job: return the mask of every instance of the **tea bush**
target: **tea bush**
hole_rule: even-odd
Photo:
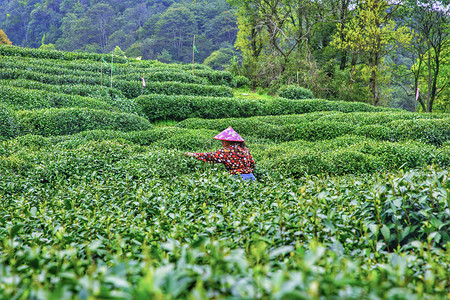
[[[143,88],[141,82],[125,81],[115,81],[113,85],[122,91],[127,98],[135,98],[141,95],[142,93],[146,95],[149,94],[186,95],[195,95],[219,97],[234,97],[231,88],[224,86],[203,85],[199,84],[192,84],[176,82],[150,82]]]
[[[38,111],[22,111],[18,112],[18,120],[24,133],[37,134],[45,136],[56,135],[63,135],[72,134],[87,130],[100,129],[106,129],[122,131],[144,130],[151,128],[151,124],[143,118],[133,114],[110,112],[102,110],[96,110],[81,108],[63,108],[61,109],[45,109]]]
[[[233,77],[230,72],[224,71],[220,71],[209,69],[204,69],[202,70],[196,70],[194,73],[195,76],[199,76],[208,79],[209,83],[213,85],[220,85],[229,86],[229,87],[233,86]]]
[[[114,77],[116,79],[130,81],[142,81],[143,74],[146,83],[151,82],[165,82],[172,81],[184,83],[205,84],[209,83],[205,78],[199,77],[194,77],[191,73],[185,72],[178,70],[172,70],[168,70],[160,71],[150,70],[146,70],[146,74],[131,73],[127,73],[123,75],[119,75]]]
[[[11,110],[1,103],[0,104],[0,140],[10,139],[11,138],[16,137],[19,133],[19,129],[20,129],[15,113]]]
[[[123,94],[117,89],[104,86],[96,85],[97,86],[79,84],[69,85],[52,85],[30,80],[17,79],[15,80],[0,80],[0,85],[20,87],[35,90],[42,90],[61,94],[76,95],[85,97],[89,97],[104,101],[108,101],[117,98],[124,98]]]
[[[137,100],[143,108],[144,112],[150,120],[161,120],[165,119],[182,120],[195,117],[208,119],[212,119],[234,117],[238,118],[256,116],[279,115],[299,114],[320,111],[344,111],[348,112],[365,111],[380,111],[380,109],[366,105],[356,105],[346,102],[335,102],[319,99],[298,101],[279,98],[272,101],[262,100],[250,100],[235,98],[211,97],[203,97],[191,95],[182,95],[152,94],[152,95],[139,96]],[[339,121],[348,115],[340,114]],[[279,122],[279,118],[276,118],[275,124]]]
[[[70,95],[50,92],[41,90],[37,90],[26,88],[13,87],[4,85],[0,85],[0,101],[13,109],[18,110],[43,109],[46,108],[71,107],[80,107],[96,109],[111,110],[113,109],[113,107],[104,102],[91,98],[74,95]]]
[[[142,148],[116,141],[88,142],[70,150],[58,145],[43,144],[28,137],[28,144],[41,146],[11,154],[6,158],[22,167],[20,180],[16,180],[18,170],[0,163],[1,173],[10,184],[0,186],[1,202],[0,234],[3,241],[0,263],[0,293],[7,298],[12,295],[57,295],[62,292],[77,298],[81,293],[95,297],[165,297],[184,298],[202,293],[209,298],[244,297],[269,298],[274,295],[339,297],[347,293],[385,297],[387,288],[390,296],[416,298],[444,297],[447,293],[447,272],[450,262],[445,249],[448,238],[449,209],[445,187],[450,187],[448,171],[431,168],[408,172],[378,173],[369,176],[311,177],[296,181],[273,177],[263,182],[248,183],[236,181],[228,175],[218,173],[172,150]],[[14,276],[21,284],[10,284]]]
[[[366,114],[369,121],[365,121],[364,114],[357,113],[361,121],[359,124],[355,124],[344,122],[347,116],[352,117],[352,113],[342,114],[340,120],[327,120],[329,113],[320,112],[318,113],[290,116],[271,117],[267,116],[237,119],[236,118],[208,120],[193,118],[182,121],[176,125],[183,128],[199,129],[204,128],[214,130],[222,130],[226,127],[231,126],[240,133],[257,137],[266,138],[279,142],[299,140],[317,141],[342,136],[348,134],[354,134],[382,140],[392,141],[417,140],[438,146],[450,139],[449,123],[449,118],[443,115],[441,119],[428,118],[412,120],[399,120],[402,114],[393,114],[398,121],[393,121],[384,125],[376,124],[370,124],[370,114]],[[336,112],[331,112],[331,116],[340,114]],[[391,113],[386,112],[385,115],[387,119]],[[408,126],[412,129],[407,131]],[[403,124],[409,124],[404,127]],[[408,114],[404,115],[408,118]]]
[[[449,115],[410,113],[358,103],[312,99],[294,100],[279,98],[272,101],[233,99],[229,88],[247,80],[199,65],[166,65],[156,61],[114,58],[113,89],[109,88],[110,81],[98,74],[102,69],[108,73],[111,68],[102,66],[101,54],[75,54],[0,46],[0,78],[0,136],[0,299],[58,299],[62,298],[169,299],[445,299],[449,293],[450,246],[449,169],[450,164]],[[230,125],[243,136],[256,162],[255,182],[236,180],[221,166],[182,156],[184,152],[210,152],[222,147],[213,137]],[[51,105],[60,94],[59,101],[79,105],[84,95],[102,101],[109,111],[77,107],[21,110],[10,109]],[[203,84],[148,81],[148,88],[142,90],[141,74],[152,74],[159,79],[195,81]],[[168,119],[170,126],[160,121],[154,127],[148,120]],[[171,127],[173,119],[184,121]]]
[[[283,98],[292,99],[310,99],[314,98],[314,96],[312,92],[308,89],[302,87],[296,86],[290,85],[292,86],[285,86],[281,87],[278,93],[279,96]]]
[[[237,88],[244,87],[249,87],[251,86],[251,82],[250,81],[247,77],[243,76],[234,76],[232,80],[232,86]]]
[[[66,52],[54,50],[44,50],[28,48],[24,48],[15,46],[0,45],[0,55],[5,56],[11,56],[26,57],[47,59],[64,60],[72,60],[85,59],[99,62],[104,55],[102,54],[92,53]],[[114,59],[117,63],[125,63],[126,59],[122,57],[115,56]]]

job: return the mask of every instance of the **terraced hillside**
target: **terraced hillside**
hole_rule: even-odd
[[[310,299],[329,298],[426,299],[445,298],[450,292],[449,211],[450,114],[419,114],[355,103],[313,99],[293,100],[289,99],[255,100],[233,97],[233,88],[247,85],[247,79],[197,65],[172,65],[126,58],[0,46],[0,241],[0,297],[22,299],[77,298],[205,298]],[[256,183],[235,181],[221,166],[205,164],[183,156],[184,151],[213,151],[221,145],[211,138],[230,125],[243,136],[256,161]]]

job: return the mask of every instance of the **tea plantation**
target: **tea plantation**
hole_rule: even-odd
[[[0,46],[0,299],[448,299],[450,295],[450,114],[419,114],[355,103],[310,99],[249,100],[233,96],[233,89],[247,84],[246,79],[199,65],[178,65],[116,57],[103,57],[99,54],[71,53]],[[230,125],[243,136],[256,161],[256,183],[238,181],[226,173],[223,166],[207,164],[182,156],[185,151],[213,151],[221,145],[211,138]],[[147,85],[142,87],[142,75]]]

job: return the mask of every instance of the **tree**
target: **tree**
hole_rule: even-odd
[[[82,48],[85,44],[89,44],[90,42],[86,41],[86,35],[84,26],[85,20],[84,18],[85,10],[81,3],[77,2],[74,5],[61,21],[61,25],[60,27],[61,33],[61,37],[56,41],[55,46],[58,50],[73,51]]]
[[[210,20],[206,23],[205,28],[206,37],[214,43],[214,44],[219,45],[224,42],[227,42],[231,44],[235,42],[238,30],[237,24],[236,11],[234,10],[227,10],[216,16]]]
[[[204,64],[209,66],[214,69],[219,70],[224,70],[230,63],[230,61],[233,57],[233,53],[232,49],[228,48],[224,48],[224,49],[217,50],[211,53],[211,55],[207,57],[204,61]]]
[[[33,9],[37,1],[35,0],[11,0],[6,7],[6,11],[7,17],[5,21],[2,25],[3,29],[9,33],[9,37],[16,45],[27,46],[29,41],[31,27],[29,25],[30,17],[30,13]]]
[[[182,60],[189,61],[186,57],[191,55],[191,48],[193,37],[197,32],[197,25],[193,13],[186,7],[180,4],[174,4],[165,11],[155,25],[155,31],[154,38],[162,52],[163,49],[167,49],[175,60],[184,61]]]
[[[12,45],[12,43],[8,38],[4,31],[1,28],[0,31],[0,45]]]
[[[87,27],[88,39],[95,41],[95,40],[99,43],[102,50],[104,51],[108,43],[108,39],[110,34],[114,33],[113,24],[115,14],[113,8],[109,4],[101,3],[97,3],[88,10],[86,14]]]
[[[342,23],[337,23],[338,32],[334,37],[333,44],[339,49],[352,51],[365,61],[368,66],[361,69],[362,75],[367,78],[369,88],[371,92],[373,105],[377,105],[381,104],[380,78],[382,69],[382,60],[383,56],[394,49],[398,43],[405,44],[409,43],[411,39],[411,35],[408,28],[404,26],[397,26],[392,19],[396,6],[388,3],[386,0],[367,0],[358,2],[355,17],[350,20],[348,24],[344,28]]]
[[[445,79],[448,73],[442,72],[442,67],[445,60],[448,60],[450,40],[449,17],[450,11],[448,7],[442,6],[437,6],[435,1],[422,0],[421,2],[409,3],[410,13],[407,19],[407,24],[413,29],[414,33],[413,48],[415,56],[416,62],[414,66],[411,70],[414,76],[414,92],[419,88],[419,95],[418,100],[424,112],[432,112],[436,97],[448,87],[449,81]]]

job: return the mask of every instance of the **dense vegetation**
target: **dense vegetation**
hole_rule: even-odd
[[[227,299],[231,298],[284,299],[444,299],[450,292],[450,207],[450,115],[445,113],[421,114],[351,102],[316,99],[296,99],[305,91],[287,88],[286,95],[292,98],[255,99],[233,96],[230,89],[251,84],[246,79],[200,65],[188,66],[114,57],[114,71],[101,61],[101,54],[70,53],[0,46],[0,270],[0,298],[17,299],[90,298],[142,299]],[[220,167],[182,156],[185,151],[214,151],[221,144],[211,138],[230,125],[243,136],[256,161],[256,182],[237,181]],[[142,86],[142,73],[147,85]]]
[[[352,1],[348,0],[296,1],[213,0],[203,1],[181,0],[104,0],[100,1],[76,0],[0,0],[0,43],[36,48],[93,53],[112,53],[154,60],[183,63],[200,62],[216,69],[228,69],[235,75],[243,75],[250,80],[253,88],[275,94],[286,85],[293,85],[311,90],[316,97],[331,100],[356,101],[410,110],[450,112],[448,80],[449,74],[450,40],[449,19],[450,5],[448,1],[422,0],[389,1],[383,0]]]

